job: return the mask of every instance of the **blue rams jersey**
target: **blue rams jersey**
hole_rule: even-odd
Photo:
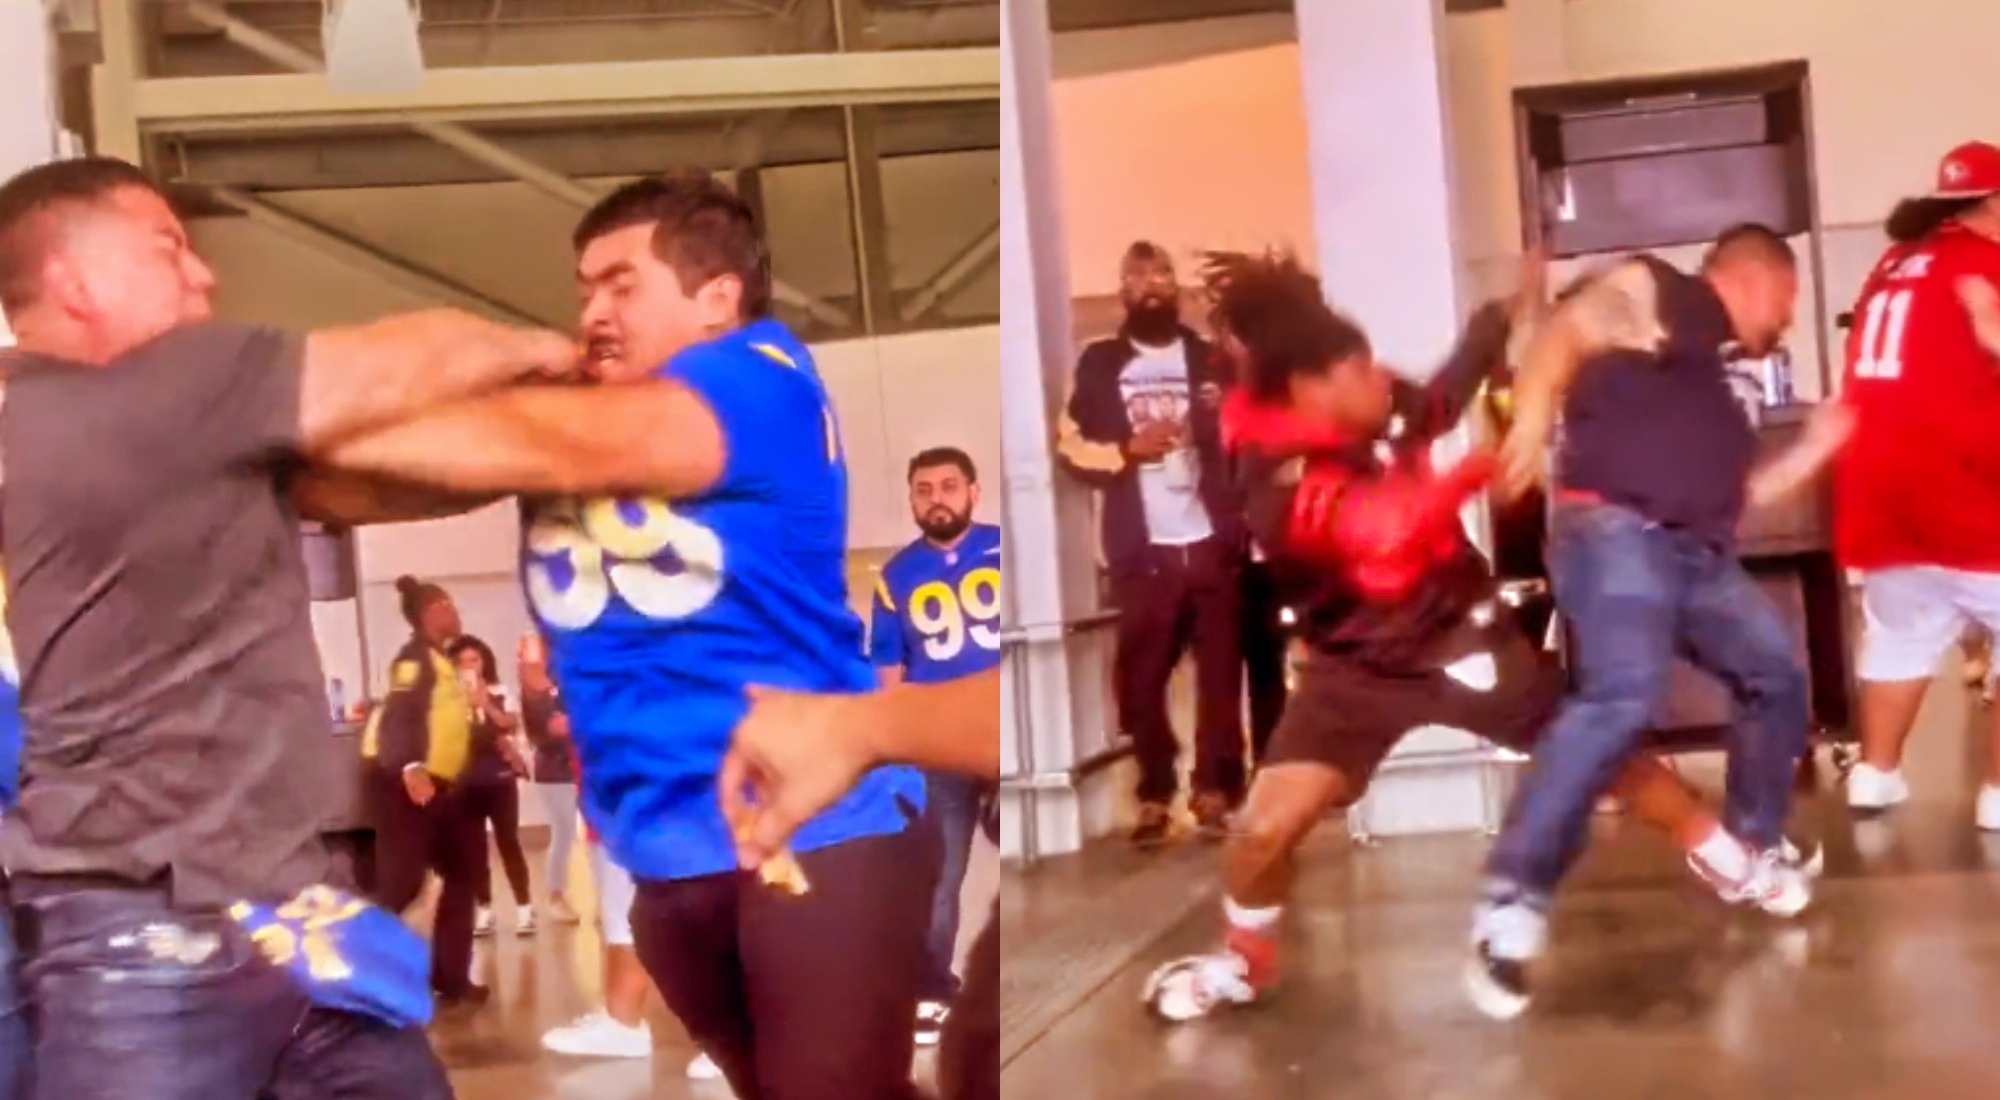
[[[674,501],[629,498],[543,499],[525,503],[523,577],[528,601],[544,633],[579,752],[584,810],[617,863],[643,879],[674,880],[735,869],[733,840],[721,814],[716,782],[733,731],[746,712],[746,684],[815,692],[861,692],[876,680],[863,651],[862,625],[846,601],[847,472],[831,403],[807,349],[781,324],[766,319],[676,355],[656,375],[684,385],[703,399],[721,426],[728,459],[718,483],[697,497]],[[885,768],[870,774],[845,798],[797,832],[792,847],[804,852],[862,837],[900,832],[923,807],[922,777],[908,768]]]
[[[4,572],[0,572],[0,809],[12,809],[18,802],[20,760],[23,748],[24,725],[20,709],[19,674],[17,661],[10,637],[4,627],[7,601]]]
[[[873,601],[870,640],[871,662],[878,668],[901,668],[908,683],[938,683],[993,669],[1000,661],[1001,573],[1001,531],[996,525],[973,524],[955,546],[947,549],[921,538],[902,549],[883,566]]]

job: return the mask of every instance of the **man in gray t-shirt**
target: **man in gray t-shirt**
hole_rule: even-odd
[[[24,988],[37,1024],[35,1097],[51,1100],[255,1100],[260,1096],[446,1099],[452,1092],[420,1029],[329,1004],[264,955],[228,912],[233,903],[281,903],[330,873],[319,837],[336,760],[310,621],[298,529],[302,509],[334,521],[389,504],[386,486],[328,480],[310,465],[333,442],[523,378],[573,369],[568,340],[442,312],[299,336],[211,321],[211,277],[161,193],[130,164],[92,157],[33,168],[0,187],[0,303],[21,346],[0,361],[0,535],[26,723],[21,804],[0,835],[21,924]],[[142,984],[112,980],[143,970]]]

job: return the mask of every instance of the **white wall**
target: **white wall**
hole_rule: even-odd
[[[1883,244],[1878,225],[1897,198],[1924,190],[1941,153],[1972,138],[2000,139],[2000,123],[1986,120],[1987,105],[2000,100],[2000,69],[1986,56],[2000,36],[2000,4],[1953,0],[1761,0],[1752,5],[1709,0],[1566,0],[1561,61],[1569,79],[1595,79],[1804,59],[1810,64],[1828,319],[1847,308]],[[1200,248],[1288,243],[1305,250],[1312,242],[1296,52],[1286,20],[1265,18],[1059,37],[1056,100],[1072,274],[1079,296],[1113,291],[1117,256],[1133,238],[1151,237],[1184,255]],[[1445,53],[1457,185],[1455,230],[1471,293],[1484,293],[1509,279],[1520,239],[1511,110],[1517,23],[1499,11],[1449,17]],[[1792,342],[1802,364],[1837,333],[1814,331],[1804,308]]]

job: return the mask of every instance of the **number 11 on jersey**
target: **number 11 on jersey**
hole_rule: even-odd
[[[1903,344],[1914,292],[1911,288],[1880,290],[1869,297],[1864,306],[1863,326],[1860,335],[1854,367],[1855,378],[1892,380],[1901,377]]]

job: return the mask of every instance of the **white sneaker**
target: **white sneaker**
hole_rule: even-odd
[[[1883,770],[1864,762],[1855,764],[1847,777],[1846,786],[1847,801],[1851,809],[1870,812],[1885,810],[1900,804],[1908,799],[1910,790],[1899,769]]]
[[[916,1045],[920,1048],[930,1048],[940,1045],[945,1023],[949,1015],[950,1007],[947,1002],[928,1000],[919,1004],[915,1034]]]
[[[691,1060],[686,1070],[686,1075],[690,1080],[701,1081],[712,1081],[721,1079],[723,1075],[719,1067],[704,1051]]]
[[[475,937],[490,937],[495,932],[495,917],[490,907],[478,907],[474,932]]]
[[[1473,936],[1473,956],[1467,963],[1463,978],[1464,989],[1476,1009],[1494,1020],[1508,1020],[1518,1017],[1529,1007],[1531,996],[1529,966],[1545,950],[1547,917],[1533,907],[1517,903],[1483,906],[1476,918]]]
[[[600,1011],[585,1016],[568,1025],[553,1029],[542,1036],[542,1046],[553,1053],[578,1057],[641,1059],[651,1057],[653,1045],[649,1026],[644,1021],[629,1027]]]
[[[531,938],[536,934],[537,928],[536,916],[532,907],[524,906],[517,910],[517,915],[515,931],[518,938]]]
[[[1162,965],[1147,978],[1141,998],[1153,1013],[1166,1022],[1183,1023],[1204,1017],[1218,1007],[1251,1004],[1256,998],[1256,990],[1248,981],[1248,962],[1234,952],[1224,951],[1213,954],[1189,956]]]
[[[1982,786],[1977,799],[1975,815],[1977,826],[1980,830],[1990,832],[2000,832],[2000,786],[1989,784]]]
[[[1725,833],[1718,832],[1716,838],[1686,856],[1689,868],[1727,904],[1754,906],[1771,915],[1790,919],[1811,905],[1815,872],[1812,864],[1802,860],[1796,848],[1788,843],[1762,853],[1752,853]]]

